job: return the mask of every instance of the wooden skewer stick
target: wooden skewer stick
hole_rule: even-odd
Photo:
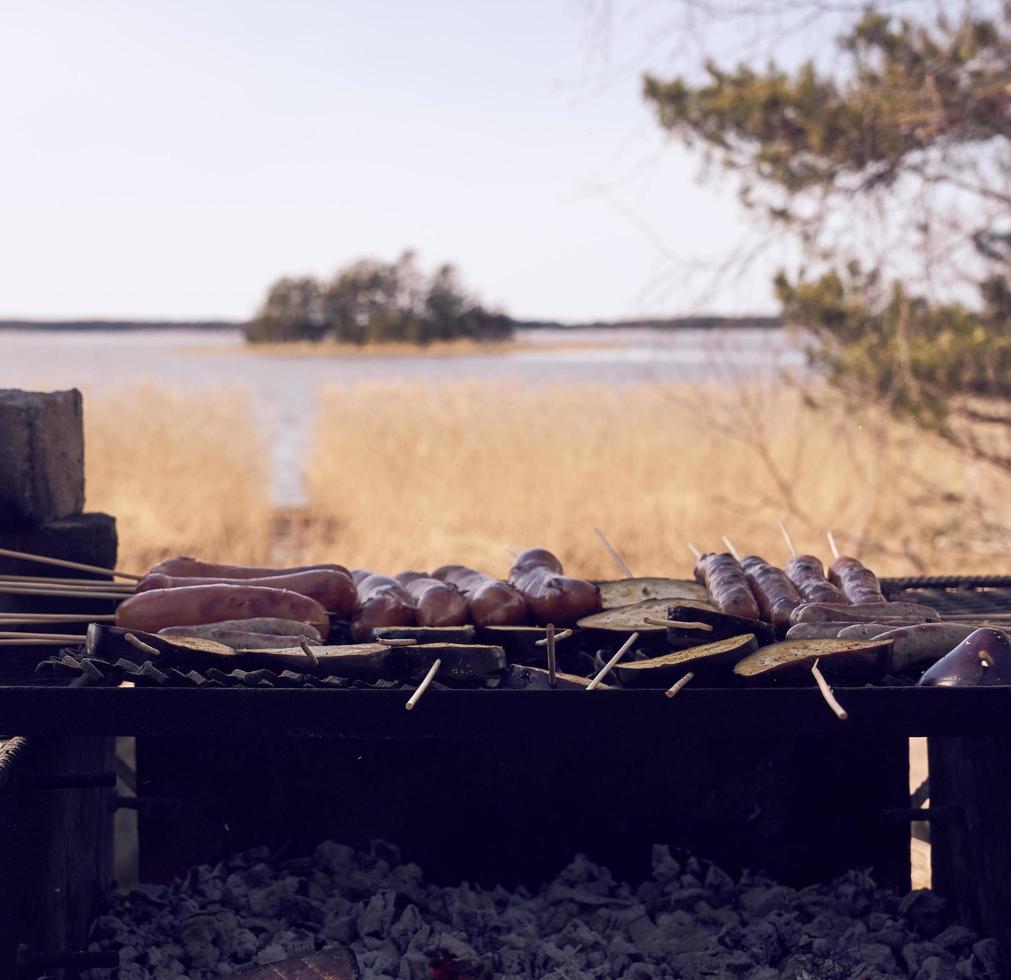
[[[144,576],[125,572],[115,569],[38,555],[0,548],[0,556],[47,564],[105,575],[111,575],[140,581]]]
[[[88,583],[77,584],[47,583],[40,581],[27,582],[20,580],[0,577],[0,588],[17,588],[32,592],[46,593],[68,589],[76,591],[91,593],[115,593],[120,596],[125,597],[136,593],[132,586],[121,586],[117,583],[94,584]]]
[[[299,646],[310,661],[314,669],[319,667],[319,660],[309,645],[304,637],[299,637]]]
[[[574,630],[567,628],[559,632],[554,634],[554,642],[556,643],[564,640],[574,635]],[[535,646],[541,647],[549,645],[548,644],[547,637],[535,641]]]
[[[115,618],[114,614],[52,614],[28,612],[24,613],[0,613],[0,623],[40,625],[47,623],[80,622],[112,622]]]
[[[668,698],[672,698],[695,677],[693,672],[688,672],[666,691],[664,695]]]
[[[438,670],[441,666],[441,658],[437,658],[431,666],[426,675],[405,705],[406,710],[410,711],[414,708],[433,680]]]
[[[4,574],[0,576],[0,581],[9,582],[13,584],[20,582],[27,584],[34,583],[46,585],[66,585],[86,587],[98,587],[112,589],[127,589],[132,590],[136,587],[131,583],[120,583],[105,579],[81,578],[73,578]]]
[[[0,582],[0,594],[8,594],[61,598],[81,598],[112,599],[120,601],[128,597],[127,593],[100,592],[91,590],[76,590],[64,588],[42,589],[30,586],[15,586]]]
[[[378,637],[375,642],[390,647],[415,646],[419,642],[414,639],[409,637]]]
[[[124,639],[137,650],[150,656],[156,657],[160,656],[160,652],[156,648],[141,640],[132,633],[127,632],[124,636]]]
[[[628,578],[635,578],[634,574],[613,546],[608,541],[600,529],[595,527],[593,530],[602,545],[621,572]]]
[[[797,557],[798,554],[793,541],[782,520],[779,520],[779,527],[789,549],[792,557]]]
[[[33,646],[67,646],[67,641],[63,640],[41,639],[0,639],[0,647]]]
[[[690,542],[686,542],[686,545],[696,559],[700,558],[702,554],[696,546]]]
[[[550,688],[554,689],[557,683],[556,674],[555,626],[550,622],[546,627],[546,637],[545,635],[548,674],[548,683]]]
[[[721,539],[734,559],[739,561],[740,557],[729,538],[725,534]]]
[[[512,548],[504,544],[504,550],[514,559],[518,557],[518,552]]]
[[[837,546],[833,532],[830,529],[827,533],[827,538],[833,558],[840,558],[840,553]]]
[[[38,633],[23,631],[0,631],[0,638],[5,639],[16,639],[20,638],[33,639],[42,639],[65,642],[83,642],[86,636],[79,634]]]
[[[818,666],[820,659],[817,659],[811,669],[812,674],[824,699],[839,720],[847,720],[849,714],[842,707],[837,700],[821,672]]]
[[[712,632],[714,628],[711,624],[696,622],[669,620],[663,620],[656,618],[648,617],[644,617],[644,622],[649,625],[655,626],[672,627]]]
[[[635,632],[630,635],[626,641],[590,682],[584,690],[590,691],[596,689],[602,680],[614,667],[639,638],[639,633]]]

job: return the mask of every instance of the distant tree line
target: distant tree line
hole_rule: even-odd
[[[487,309],[463,289],[456,267],[445,263],[429,276],[419,270],[414,252],[406,250],[394,263],[362,258],[338,271],[327,281],[310,276],[281,278],[270,287],[262,307],[247,328],[246,337],[250,342],[334,341],[358,344],[388,341],[401,341],[424,345],[437,341],[465,338],[486,341],[511,337],[514,322],[507,315]]]

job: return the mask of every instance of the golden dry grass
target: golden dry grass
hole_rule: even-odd
[[[1011,541],[1002,508],[1011,487],[1009,478],[873,410],[854,417],[837,404],[814,410],[796,391],[770,387],[560,385],[544,388],[463,382],[440,386],[370,382],[323,392],[315,452],[307,473],[309,532],[296,546],[301,560],[333,559],[386,571],[461,562],[502,574],[510,563],[504,547],[548,546],[577,574],[609,577],[615,571],[591,531],[600,526],[637,574],[688,574],[691,562],[685,541],[712,550],[726,533],[738,548],[782,562],[788,556],[776,522],[784,517],[801,549],[826,554],[825,530],[834,529],[840,543],[884,574],[991,571],[1005,563]]]
[[[263,562],[270,556],[272,530],[266,452],[253,427],[249,404],[241,390],[232,392],[177,394],[147,383],[106,393],[85,392],[87,508],[106,511],[117,517],[120,542],[119,568],[141,572],[167,554],[197,554],[248,563]]]
[[[388,572],[461,561],[502,575],[510,562],[503,546],[541,545],[555,550],[575,575],[610,576],[616,573],[591,531],[599,525],[638,574],[688,575],[691,561],[685,541],[712,550],[726,533],[738,548],[782,562],[787,554],[776,523],[784,517],[800,548],[826,554],[825,529],[882,574],[1007,571],[1010,478],[872,410],[853,418],[837,404],[814,410],[794,391],[767,387],[559,385],[368,383],[322,391],[313,456],[306,463],[307,507],[293,514],[275,515],[269,502],[268,453],[253,428],[250,405],[241,392],[177,394],[150,385],[86,396],[88,506],[118,516],[122,567],[142,569],[167,554],[190,553],[230,562],[331,560]]]

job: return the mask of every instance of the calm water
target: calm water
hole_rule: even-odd
[[[193,331],[59,333],[43,331],[0,331],[0,387],[39,388],[75,387],[95,391],[146,380],[181,390],[243,385],[253,398],[257,424],[272,452],[273,492],[277,504],[299,504],[303,493],[298,475],[301,461],[308,455],[318,389],[325,384],[349,384],[366,379],[418,379],[434,382],[463,379],[514,380],[531,383],[607,381],[612,383],[698,381],[707,380],[731,384],[801,365],[803,359],[780,331],[758,329],[723,331],[521,331],[516,339],[542,348],[488,357],[290,357],[247,354],[239,332],[207,334]],[[558,343],[605,345],[587,349],[550,349]]]

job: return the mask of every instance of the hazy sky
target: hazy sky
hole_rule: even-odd
[[[711,291],[712,268],[746,234],[746,220],[727,181],[699,185],[700,159],[666,143],[640,95],[641,50],[651,39],[646,21],[620,22],[602,49],[589,8],[576,0],[125,0],[0,0],[0,316],[246,317],[253,312],[270,281],[283,273],[325,273],[362,254],[392,258],[405,246],[418,248],[423,265],[453,260],[476,293],[518,316],[575,319],[774,309],[767,278],[783,256],[767,255],[748,275],[729,274]]]

